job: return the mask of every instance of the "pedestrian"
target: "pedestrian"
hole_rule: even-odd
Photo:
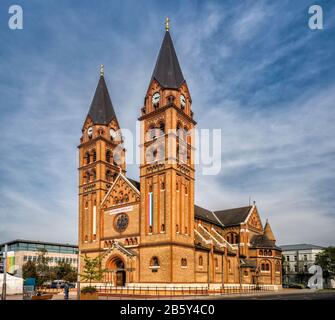
[[[64,299],[67,300],[69,299],[69,286],[68,282],[65,282],[64,285]]]

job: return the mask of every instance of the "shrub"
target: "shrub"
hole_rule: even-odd
[[[97,289],[96,288],[91,286],[86,286],[88,287],[83,287],[85,288],[81,289],[81,293],[85,294],[86,293],[96,293],[97,291]]]
[[[289,285],[289,288],[303,289],[306,287],[302,284],[293,284]]]

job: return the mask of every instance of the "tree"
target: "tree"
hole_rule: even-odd
[[[70,282],[76,282],[77,280],[77,272],[69,263],[63,262],[58,262],[58,265],[53,268],[52,268],[51,272],[54,279],[61,279]]]
[[[22,267],[22,274],[24,279],[30,278],[34,278],[37,279],[38,277],[36,268],[36,264],[35,263],[31,261],[27,261]]]
[[[335,247],[328,247],[318,254],[317,253],[316,260],[316,264],[320,266],[322,266],[321,267],[323,271],[323,277],[327,279],[332,278],[335,276]]]
[[[38,286],[42,285],[44,282],[50,280],[50,272],[49,261],[50,259],[46,256],[47,254],[47,250],[45,249],[40,249],[38,254],[36,268],[38,276],[36,280]]]
[[[91,288],[91,285],[92,281],[101,281],[106,270],[101,268],[101,263],[104,256],[104,254],[102,255],[98,255],[97,257],[93,258],[88,257],[86,254],[83,256],[84,262],[83,273],[81,274],[80,275],[82,279],[89,282]]]

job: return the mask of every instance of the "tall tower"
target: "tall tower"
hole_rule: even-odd
[[[100,70],[100,78],[87,116],[82,129],[82,136],[80,140],[79,151],[79,239],[78,241],[80,250],[92,250],[100,248],[100,240],[103,236],[103,218],[100,214],[100,204],[114,180],[120,171],[125,172],[125,161],[124,163],[125,152],[123,145],[122,137],[111,99],[109,95],[104,76],[103,64]]]
[[[141,146],[140,184],[141,200],[141,219],[140,232],[141,236],[140,253],[140,282],[173,282],[177,283],[194,282],[194,170],[193,151],[194,139],[193,130],[196,123],[193,119],[193,113],[191,109],[192,100],[185,80],[179,64],[169,30],[169,22],[167,18],[165,35],[144,101],[144,106],[141,110]]]

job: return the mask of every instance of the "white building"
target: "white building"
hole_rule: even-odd
[[[77,269],[78,261],[78,248],[76,245],[56,243],[36,241],[18,239],[6,243],[0,244],[0,255],[2,255],[5,249],[5,244],[7,244],[7,272],[18,277],[22,277],[22,266],[28,261],[36,261],[39,254],[39,250],[44,249],[48,251],[46,255],[49,259],[49,266],[54,267],[60,262],[65,262],[71,264],[71,266]],[[4,268],[1,265],[0,269]],[[4,272],[1,269],[0,272]]]
[[[283,277],[284,275],[283,284],[296,283],[302,283],[307,284],[308,278],[311,276],[308,272],[309,267],[315,263],[316,255],[323,251],[323,247],[311,244],[296,244],[292,245],[286,245],[280,246],[284,260],[283,264],[284,272]]]

